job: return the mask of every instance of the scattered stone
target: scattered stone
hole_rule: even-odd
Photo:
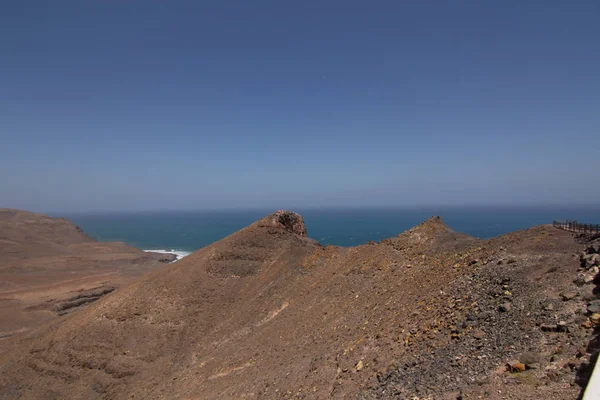
[[[581,327],[586,329],[590,329],[592,326],[591,321],[589,320],[587,320],[581,324]]]
[[[551,370],[547,372],[547,378],[554,382],[558,382],[560,378],[560,372],[556,370]]]
[[[585,286],[581,292],[581,295],[583,300],[588,302],[597,299],[598,297],[594,292],[595,287],[593,286]]]
[[[575,360],[570,360],[567,364],[567,365],[571,370],[572,371],[576,371],[583,362],[583,360],[577,359]]]
[[[502,268],[482,268],[479,275],[466,275],[439,286],[445,290],[431,292],[425,281],[408,281],[409,286],[399,288],[419,300],[422,307],[422,316],[417,312],[410,318],[393,318],[393,325],[386,325],[387,314],[378,314],[382,309],[402,316],[411,311],[410,305],[396,300],[396,281],[389,288],[382,283],[366,287],[371,291],[359,292],[362,298],[383,294],[381,302],[362,300],[352,307],[359,307],[362,318],[363,308],[374,315],[364,334],[348,321],[335,324],[342,336],[337,334],[326,343],[334,349],[339,348],[340,338],[344,341],[363,336],[369,340],[373,332],[381,332],[383,340],[367,351],[362,347],[355,352],[369,357],[347,354],[343,364],[345,368],[337,368],[338,382],[342,384],[342,376],[355,381],[356,387],[363,384],[362,379],[374,379],[376,374],[369,371],[381,371],[377,377],[386,396],[398,398],[414,398],[410,392],[394,395],[395,388],[419,388],[423,396],[432,387],[452,391],[490,373],[499,364],[506,364],[501,369],[517,373],[517,377],[498,377],[481,389],[481,394],[485,390],[501,388],[504,395],[505,387],[495,385],[511,378],[516,382],[526,382],[528,376],[542,377],[548,368],[561,368],[547,363],[548,359],[555,349],[561,349],[563,357],[575,358],[576,351],[588,338],[582,340],[574,334],[546,334],[531,331],[534,322],[554,322],[540,326],[544,332],[581,331],[588,336],[591,332],[577,329],[578,325],[585,323],[592,327],[591,321],[581,312],[577,315],[586,321],[576,320],[575,309],[583,311],[584,301],[570,301],[585,291],[561,290],[575,287],[569,282],[573,277],[577,261],[571,258],[574,248],[569,244],[569,254],[545,256],[543,252],[520,255],[518,266]],[[539,283],[531,282],[531,266],[547,268],[543,263],[548,260],[557,265],[567,265],[562,272],[551,276],[543,276]],[[384,360],[392,355],[400,357],[400,365],[387,372],[373,360],[369,352],[382,351]],[[405,351],[395,340],[400,336],[400,343],[409,330],[415,345]],[[318,357],[315,362],[316,368],[332,362],[317,354],[308,353],[312,357]],[[502,299],[502,295],[511,296],[511,291],[517,292],[514,312],[510,301]],[[437,284],[447,276],[423,275]],[[502,284],[502,276],[514,273],[511,284]],[[364,286],[366,282],[353,279],[351,289]],[[519,388],[507,387],[509,393],[505,397],[518,392]],[[600,323],[600,313],[591,315],[596,323]],[[478,322],[472,326],[463,325],[465,320]],[[448,333],[462,340],[450,340]],[[544,293],[552,293],[552,299],[545,298]],[[347,377],[344,372],[354,373],[354,378]],[[453,359],[458,353],[465,353],[461,358]],[[433,341],[429,341],[429,335],[437,334]],[[373,304],[382,304],[376,312]],[[358,362],[352,367],[350,362],[357,358]],[[441,398],[434,391],[433,398]],[[544,252],[548,246],[539,246]],[[557,299],[559,293],[564,303]],[[343,295],[349,288],[343,287]],[[349,394],[341,392],[338,397]],[[335,307],[346,306],[334,303]],[[453,307],[446,307],[449,301]],[[523,353],[530,349],[538,350]],[[516,358],[507,363],[510,357]]]
[[[592,314],[596,313],[600,313],[600,300],[594,300],[590,302],[589,302],[587,306],[587,311]]]
[[[573,299],[579,295],[579,293],[575,291],[568,291],[561,294],[561,296],[563,301],[568,301]]]
[[[581,287],[582,286],[586,283],[585,280],[585,275],[581,274],[578,274],[576,278],[573,281],[576,285]]]
[[[364,366],[363,361],[361,360],[356,364],[355,368],[358,372],[359,371],[363,370]]]
[[[556,330],[556,325],[550,324],[542,324],[541,326],[540,324],[540,329],[545,332],[555,332]]]
[[[568,330],[566,321],[559,321],[556,326],[556,331],[559,332],[568,332]]]
[[[590,320],[591,324],[595,326],[600,325],[600,313],[594,313],[590,316]]]
[[[473,335],[472,336],[477,339],[483,339],[487,336],[486,332],[481,329],[476,329],[478,330],[473,331]]]
[[[585,257],[585,264],[586,268],[592,268],[593,266],[600,265],[600,254],[592,254],[594,255],[589,255]]]
[[[583,279],[585,284],[588,284],[593,282],[595,275],[593,274],[586,274]]]
[[[508,370],[511,372],[515,373],[522,372],[526,370],[526,365],[521,362],[517,360],[512,360],[507,363]]]

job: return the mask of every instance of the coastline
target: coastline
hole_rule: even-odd
[[[165,254],[171,254],[176,256],[176,259],[171,262],[175,262],[191,254],[193,252],[181,250],[177,250],[155,249],[145,249],[142,251],[147,252]]]

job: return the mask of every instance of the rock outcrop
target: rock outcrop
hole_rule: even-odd
[[[272,224],[276,226],[281,226],[288,231],[303,237],[307,236],[306,228],[302,217],[297,213],[286,210],[279,210],[269,216]]]

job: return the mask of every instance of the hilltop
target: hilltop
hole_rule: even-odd
[[[536,398],[576,399],[590,372],[590,355],[596,350],[591,341],[595,315],[588,319],[586,304],[595,297],[593,283],[580,265],[580,252],[587,246],[576,241],[573,234],[545,225],[483,241],[452,230],[437,216],[395,237],[351,248],[324,246],[309,238],[301,216],[290,211],[279,211],[175,263],[153,271],[62,320],[54,320],[31,333],[6,339],[12,348],[0,360],[0,398],[171,399],[294,398],[318,399],[475,398]]]
[[[78,309],[110,292],[146,272],[173,259],[170,255],[147,253],[120,243],[101,243],[88,236],[78,227],[64,219],[14,209],[0,209],[0,305],[2,312],[0,319],[0,338],[20,334],[60,315]],[[0,351],[4,344],[0,340]]]

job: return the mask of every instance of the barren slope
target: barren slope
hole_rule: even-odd
[[[452,231],[436,217],[394,238],[353,248],[323,247],[308,238],[300,216],[289,212],[278,212],[165,268],[154,271],[61,322],[56,321],[23,338],[13,340],[14,350],[0,360],[0,397],[10,398],[205,399],[258,398],[453,398],[516,398],[575,398],[580,390],[574,379],[585,380],[586,348],[592,330],[579,324],[586,320],[584,296],[592,296],[591,287],[579,288],[572,283],[580,265],[576,255],[582,248],[571,235],[544,225],[484,242]],[[534,368],[521,373],[503,372],[504,364],[514,358]],[[577,292],[564,301],[561,296],[566,291]],[[563,319],[565,329],[554,329]]]
[[[149,254],[121,243],[100,243],[89,237],[78,227],[63,219],[18,210],[0,209],[0,338],[22,333],[62,313],[69,312],[96,299],[158,265],[165,255]],[[5,343],[0,339],[0,353]]]

